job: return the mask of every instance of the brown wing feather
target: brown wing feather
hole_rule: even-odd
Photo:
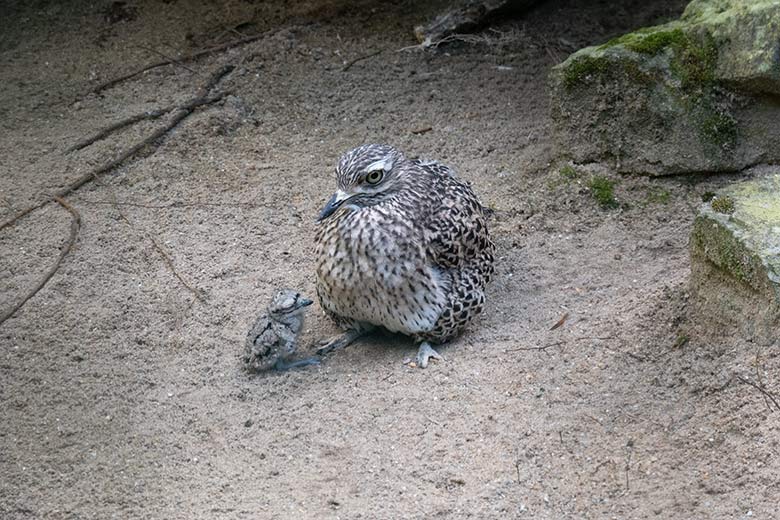
[[[454,177],[452,170],[437,163],[420,165],[436,173],[435,189],[441,195],[438,204],[431,209],[430,217],[426,225],[426,238],[428,255],[432,262],[444,269],[464,269],[474,264],[484,267],[483,275],[489,278],[493,271],[492,267],[494,246],[489,237],[486,212],[469,186]]]
[[[472,318],[481,312],[484,302],[484,289],[493,274],[493,258],[495,247],[488,234],[486,212],[469,186],[455,178],[453,172],[447,168],[437,164],[435,188],[441,195],[439,204],[431,209],[430,218],[426,225],[427,251],[430,261],[439,267],[444,275],[449,278],[450,286],[447,303],[434,329],[420,338],[435,341],[445,341],[456,335],[468,325]],[[421,167],[432,169],[429,165],[421,164]]]

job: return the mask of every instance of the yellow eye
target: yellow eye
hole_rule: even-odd
[[[376,184],[380,182],[383,178],[384,174],[384,170],[378,169],[380,170],[374,170],[368,173],[365,179],[369,184]]]

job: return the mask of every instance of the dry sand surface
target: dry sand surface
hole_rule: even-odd
[[[0,515],[3,519],[208,518],[776,518],[780,492],[780,412],[772,400],[780,394],[779,346],[756,344],[695,320],[688,297],[688,234],[702,194],[749,173],[665,178],[623,177],[596,165],[561,171],[549,126],[547,70],[577,48],[679,16],[685,1],[548,1],[530,14],[501,20],[477,36],[426,52],[413,47],[412,27],[435,14],[444,3],[372,2],[131,1],[127,2],[5,1],[0,8],[0,222],[98,167],[169,121],[171,115],[130,125],[79,151],[65,152],[78,141],[128,116],[186,102],[223,65],[235,66],[210,92],[230,94],[196,110],[163,138],[66,198],[83,219],[77,241],[50,282],[0,328]],[[292,286],[313,297],[313,220],[335,187],[333,168],[340,153],[363,142],[389,142],[411,155],[438,159],[454,167],[496,213],[490,228],[498,247],[497,274],[489,289],[487,311],[469,332],[441,350],[447,359],[422,370],[402,364],[416,347],[407,337],[375,335],[327,358],[320,367],[250,376],[241,367],[240,355],[247,329],[278,286]],[[0,233],[0,313],[11,307],[54,264],[70,230],[70,214],[51,202]],[[89,89],[143,65],[262,33],[265,37],[196,59],[154,69],[94,94]],[[314,304],[302,335],[302,354],[337,330]],[[601,208],[587,185],[594,174],[616,181],[617,208]]]

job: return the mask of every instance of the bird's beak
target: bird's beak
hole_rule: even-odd
[[[306,298],[300,297],[297,301],[297,307],[300,308],[308,306],[312,304],[313,300]]]
[[[351,197],[351,195],[341,190],[337,190],[326,204],[322,210],[316,222],[320,222],[322,221],[331,215],[347,200]]]

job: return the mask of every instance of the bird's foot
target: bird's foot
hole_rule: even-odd
[[[418,350],[416,359],[416,363],[417,367],[422,368],[427,368],[430,358],[442,361],[446,359],[432,348],[428,342],[422,342]]]
[[[277,360],[277,361],[273,367],[274,370],[279,372],[286,371],[291,369],[296,368],[313,365],[319,365],[321,362],[319,358],[315,357],[307,358],[295,361],[288,362],[282,359]]]
[[[323,342],[321,347],[317,349],[317,356],[323,356],[333,351],[345,348],[361,336],[365,334],[365,332],[354,330],[348,330],[343,334],[330,339]]]

